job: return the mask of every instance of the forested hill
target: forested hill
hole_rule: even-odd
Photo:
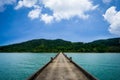
[[[0,46],[0,52],[61,52],[59,51],[66,52],[120,52],[120,38],[111,38],[113,39],[97,40],[89,43],[77,42],[73,42],[67,41],[60,39],[53,40],[39,39],[29,41],[21,43],[15,44],[4,46]]]

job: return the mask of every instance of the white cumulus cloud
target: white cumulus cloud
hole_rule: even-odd
[[[34,9],[29,12],[28,17],[32,19],[35,19],[40,17],[41,12],[41,8],[39,7],[38,7]]]
[[[88,12],[91,11],[95,10],[97,7],[97,5],[92,5],[94,4],[90,1],[92,0],[19,0],[18,3],[18,5],[14,8],[17,10],[23,7],[31,8],[35,8],[29,12],[28,17],[30,17],[32,19],[38,18],[43,21],[47,24],[52,22],[55,21],[60,21],[64,19],[69,20],[70,18],[77,17],[81,19],[87,19],[89,16]],[[45,11],[42,10],[46,8],[52,11],[54,13],[50,14],[48,13],[50,12],[41,13]],[[36,5],[40,7],[42,8],[40,9],[39,9],[35,7]],[[43,6],[40,6],[41,5]]]
[[[17,2],[15,1],[17,0],[0,0],[0,12],[1,12],[5,10],[5,5],[11,5]]]
[[[88,18],[89,15],[87,13],[88,11],[92,11],[92,10],[96,9],[97,6],[94,6],[90,0],[43,0],[42,2],[46,8],[48,8],[53,11],[53,14],[52,15],[56,21],[59,21],[63,19],[69,19],[76,16],[82,19],[84,19]]]
[[[110,8],[106,10],[105,14],[103,16],[105,20],[108,20],[106,21],[110,24],[109,29],[110,33],[115,34],[120,36],[120,11],[116,11],[116,7],[113,6],[111,7]]]
[[[54,17],[47,14],[42,14],[41,16],[41,20],[45,22],[47,24],[52,22],[54,18],[52,18]]]
[[[28,13],[28,17],[33,20],[34,19],[40,18],[41,11],[41,7],[38,5],[37,4],[38,0],[19,0],[17,6],[14,8],[17,10],[23,7],[30,8],[35,8],[33,9]]]
[[[19,0],[18,3],[18,4],[15,8],[16,10],[22,8],[22,7],[26,7],[30,8],[34,6],[37,2],[39,0]]]

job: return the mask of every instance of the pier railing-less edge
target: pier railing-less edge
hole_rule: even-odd
[[[73,64],[81,71],[91,80],[99,80],[85,70],[77,64],[72,60],[72,57],[69,58],[69,56],[68,58],[66,54],[62,53],[69,61]],[[54,58],[50,58],[52,59],[45,65],[35,73],[30,77],[26,80],[34,80],[43,70],[44,69],[55,59],[56,59],[59,54],[59,52]]]
[[[60,54],[58,53],[53,59],[51,56],[51,60],[45,65],[41,68],[35,73],[26,80],[33,80],[37,77],[36,76],[40,75],[38,74],[41,73],[43,69],[49,65],[55,58],[58,58],[56,57]]]
[[[71,56],[70,58],[68,57],[67,56],[67,55],[63,53],[64,56],[72,63],[81,71],[91,80],[99,80],[85,70],[77,64],[71,59]]]

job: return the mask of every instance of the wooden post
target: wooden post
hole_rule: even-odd
[[[51,57],[51,63],[53,61],[53,57]]]
[[[72,57],[70,57],[70,63],[72,61]]]

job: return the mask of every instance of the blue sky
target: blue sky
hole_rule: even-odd
[[[0,0],[0,45],[6,45],[10,44],[17,43],[34,39],[42,39],[40,38],[49,39],[62,39],[74,42],[88,42],[99,39],[105,39],[109,38],[120,37],[120,0]]]

